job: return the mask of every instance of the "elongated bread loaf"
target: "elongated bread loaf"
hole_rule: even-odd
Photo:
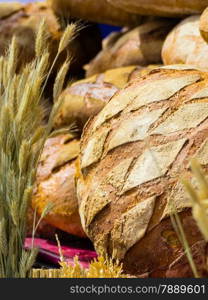
[[[132,13],[137,13],[143,15],[152,15],[168,17],[175,17],[179,16],[195,14],[200,13],[208,6],[208,0],[178,0],[180,1],[172,0],[108,0],[108,2],[115,6]]]
[[[68,16],[100,23],[104,23],[112,25],[121,26],[134,26],[139,24],[141,20],[141,17],[133,13],[129,13],[125,11],[123,11],[120,7],[116,7],[111,4],[106,0],[99,1],[95,0],[48,0],[48,2],[56,13],[61,16]]]

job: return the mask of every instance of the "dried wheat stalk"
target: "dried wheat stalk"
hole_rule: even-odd
[[[51,131],[54,117],[59,107],[60,103],[56,102],[52,111],[47,125],[43,123],[44,111],[41,101],[44,89],[54,65],[50,68],[48,61],[49,57],[47,41],[47,34],[45,30],[45,24],[43,20],[37,33],[36,50],[36,58],[16,74],[19,50],[14,36],[6,57],[0,57],[0,278],[17,277],[27,277],[35,261],[37,250],[33,248],[29,251],[24,251],[24,243],[26,231],[26,220],[28,205],[31,199],[36,175],[37,164],[45,141]],[[60,43],[59,50],[56,60],[61,50],[62,52],[71,40],[73,36],[71,29],[75,30],[76,25],[67,28]],[[62,89],[64,80],[69,64],[67,61],[63,66],[56,79],[56,95]]]

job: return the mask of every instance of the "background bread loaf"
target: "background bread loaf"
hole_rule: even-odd
[[[127,11],[128,12],[137,13],[143,15],[152,15],[168,17],[174,17],[193,14],[201,13],[208,5],[208,0],[181,0],[177,1],[173,0],[108,0],[108,2],[115,6]]]
[[[48,0],[48,2],[52,8],[57,14],[62,16],[76,18],[100,23],[104,23],[112,25],[123,26],[135,26],[141,22],[141,17],[133,13],[129,13],[119,8],[114,6],[106,0],[99,1],[91,0]]]
[[[103,50],[90,62],[86,68],[87,72],[87,76],[91,76],[98,73],[101,73],[109,69],[132,65],[138,65],[145,66],[149,64],[156,64],[161,62],[161,51],[163,43],[167,35],[176,23],[176,20],[153,19],[147,20],[143,24],[129,31],[122,33],[114,33],[103,42]]]
[[[72,135],[68,134],[64,135],[59,135],[47,140],[41,157],[39,162],[36,185],[32,202],[33,209],[36,209],[38,214],[41,215],[45,207],[51,203],[53,205],[51,209],[44,219],[44,221],[53,226],[67,232],[81,237],[85,235],[82,229],[78,212],[78,205],[75,188],[74,173],[75,175],[75,161],[79,152],[79,140],[74,139]]]
[[[200,68],[204,69],[208,69],[208,45],[201,36],[199,29],[200,20],[200,16],[192,16],[185,19],[180,23],[170,32],[165,40],[162,50],[162,55],[163,63],[167,65],[172,64],[186,64],[193,65]]]

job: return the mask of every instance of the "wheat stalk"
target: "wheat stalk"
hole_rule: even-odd
[[[22,278],[28,276],[33,265],[37,254],[37,249],[33,248],[27,251],[24,250],[24,242],[26,234],[26,223],[28,206],[31,200],[36,176],[37,165],[45,142],[53,127],[53,119],[60,105],[59,101],[55,103],[51,113],[47,124],[43,123],[44,115],[44,110],[41,103],[43,92],[50,74],[53,68],[49,68],[49,60],[48,45],[46,40],[45,23],[42,22],[38,31],[36,45],[36,56],[32,62],[23,68],[16,74],[19,49],[15,37],[13,39],[7,55],[4,57],[0,57],[0,162],[0,277],[17,277]],[[67,62],[62,69],[64,69],[60,80],[60,72],[56,82],[63,82],[66,74]],[[63,86],[61,83],[61,88],[57,88],[58,93]],[[44,214],[48,212],[48,208],[45,208]],[[38,223],[38,225],[44,216],[42,215]],[[38,227],[34,225],[34,231]]]
[[[183,182],[192,202],[192,213],[195,220],[200,230],[203,235],[205,240],[208,241],[208,182],[204,173],[199,163],[194,159],[191,162],[191,168],[194,175],[197,181],[198,185],[198,189],[197,189],[188,181],[184,179]]]

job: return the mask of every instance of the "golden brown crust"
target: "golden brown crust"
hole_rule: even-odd
[[[208,162],[206,148],[208,129],[208,91],[207,87],[208,77],[207,73],[199,71],[187,66],[167,66],[153,71],[148,75],[133,81],[111,99],[99,114],[89,121],[85,128],[81,141],[81,152],[76,175],[80,217],[84,229],[93,242],[98,252],[105,252],[123,261],[125,270],[131,274],[141,275],[146,272],[151,276],[169,277],[171,266],[183,253],[182,247],[175,235],[170,218],[171,209],[169,203],[174,203],[177,210],[181,217],[190,247],[203,240],[190,214],[190,201],[179,181],[182,173],[190,178],[189,162],[191,157],[195,156],[206,166]],[[203,254],[199,252],[197,257]]]
[[[164,64],[168,65],[169,64],[186,64],[193,65],[200,68],[204,69],[208,69],[208,45],[200,35],[199,26],[199,16],[192,16],[187,18],[180,23],[170,32],[165,41],[163,47],[162,52],[162,56]]]
[[[173,0],[121,0],[108,0],[108,2],[115,6],[127,11],[128,12],[137,13],[143,15],[153,15],[167,17],[180,17],[184,15],[188,15],[200,13],[208,6],[208,0],[196,0],[192,1],[188,0],[181,0],[177,1]]]
[[[206,8],[200,17],[200,22],[199,27],[201,35],[206,42],[208,42],[208,8]]]
[[[56,13],[61,15],[68,16],[100,23],[105,23],[113,25],[122,26],[135,26],[139,24],[141,20],[141,18],[133,13],[130,14],[124,11],[117,7],[117,9],[105,0],[100,1],[88,0],[48,0],[48,1]]]
[[[162,46],[168,32],[172,29],[175,24],[175,21],[169,20],[164,20],[156,19],[154,20],[148,21],[141,25],[127,32],[114,34],[107,38],[103,45],[103,49],[87,66],[87,76],[91,76],[98,73],[101,73],[109,69],[132,65],[139,65],[144,66],[150,64],[161,63],[161,52]]]
[[[79,141],[75,139],[70,135],[61,135],[56,137],[47,139],[39,164],[38,168],[36,186],[32,202],[33,209],[36,209],[38,214],[41,215],[45,207],[51,202],[53,206],[49,214],[43,219],[49,224],[55,227],[72,234],[80,236],[85,236],[82,229],[78,212],[78,206],[75,189],[74,175],[75,171],[75,161],[79,152]]]

